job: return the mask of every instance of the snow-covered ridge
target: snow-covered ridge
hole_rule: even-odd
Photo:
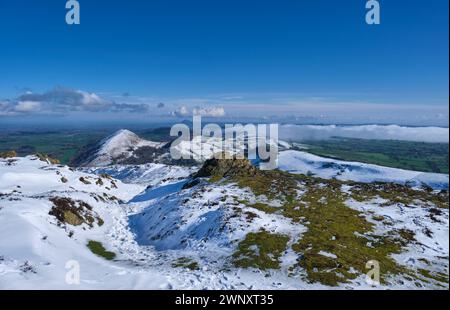
[[[116,157],[120,156],[126,152],[137,148],[146,146],[151,147],[161,147],[162,143],[155,142],[142,139],[134,133],[125,129],[123,129],[118,131],[111,136],[107,138],[101,143],[103,145],[99,151],[98,155],[108,155],[112,157]]]
[[[118,131],[109,137],[100,142],[101,147],[97,153],[95,154],[96,158],[88,165],[93,166],[102,166],[109,165],[117,159],[122,158],[128,158],[133,155],[133,151],[137,150],[138,148],[145,147],[160,148],[165,144],[146,140],[142,139],[134,133],[128,130],[123,129]]]
[[[308,174],[327,179],[335,178],[341,180],[345,180],[368,183],[375,182],[390,182],[420,187],[424,184],[434,189],[449,189],[449,175],[445,174],[429,173],[392,168],[357,162],[350,162],[326,158],[314,155],[303,151],[288,150],[279,153],[279,169],[292,173],[303,174]]]
[[[134,133],[126,129],[122,129],[100,141],[84,153],[80,155],[76,161],[78,166],[101,167],[112,165],[112,164],[126,160],[134,156],[134,153],[141,148],[149,147],[147,148],[159,149],[163,147],[165,143],[149,141],[141,138]]]
[[[152,163],[158,163],[174,165],[178,165],[183,164],[178,161],[173,159],[169,146],[175,151],[182,155],[183,158],[187,158],[188,165],[200,164],[212,157],[217,153],[221,153],[225,149],[229,152],[244,152],[248,145],[249,150],[256,152],[258,146],[259,138],[255,137],[249,137],[245,145],[240,143],[235,151],[224,147],[226,146],[233,145],[234,138],[228,139],[213,137],[194,136],[192,140],[184,141],[179,141],[173,145],[166,142],[154,142],[143,139],[134,133],[128,130],[123,129],[100,141],[84,152],[78,155],[73,164],[78,167],[104,167],[116,165],[124,165],[135,164],[140,165]],[[275,145],[275,141],[271,140],[266,142],[281,149],[289,148],[288,142],[281,142]]]
[[[35,156],[27,156],[8,159],[0,159],[0,193],[5,194],[19,193],[23,195],[31,196],[44,195],[57,192],[63,192],[67,193],[79,191],[100,194],[104,192],[109,195],[113,195],[122,200],[126,201],[130,199],[146,187],[138,185],[125,184],[118,180],[107,178],[102,178],[93,174],[86,173],[78,171],[66,166],[58,165],[51,165]]]

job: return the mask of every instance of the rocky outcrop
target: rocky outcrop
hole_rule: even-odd
[[[17,153],[13,150],[12,151],[0,152],[0,158],[3,158],[4,159],[17,157]]]
[[[104,222],[93,210],[92,206],[82,201],[76,201],[69,198],[61,197],[54,197],[50,199],[50,200],[54,205],[48,214],[55,216],[61,224],[68,224],[74,226],[79,226],[83,224],[86,224],[92,228],[94,223],[97,223],[97,225],[102,226]]]
[[[60,164],[60,161],[57,159],[53,158],[46,154],[40,153],[38,153],[34,155],[40,160],[49,164],[53,164],[55,165]]]
[[[226,177],[247,176],[253,176],[257,174],[259,170],[254,166],[253,166],[248,159],[239,159],[235,158],[231,159],[219,159],[213,158],[206,161],[202,167],[194,176],[194,178],[213,177],[218,179]]]

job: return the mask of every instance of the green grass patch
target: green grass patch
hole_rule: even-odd
[[[280,269],[280,263],[279,259],[282,255],[286,248],[289,237],[281,234],[272,234],[264,230],[262,230],[256,233],[249,233],[243,241],[239,245],[237,250],[233,255],[233,262],[236,267],[249,268],[249,267],[258,268],[263,270],[270,269]]]
[[[249,187],[255,195],[264,195],[270,199],[286,199],[290,196],[294,196],[296,194],[297,184],[294,178],[292,178],[290,174],[281,171],[276,170],[272,171],[260,171],[255,175],[250,176],[244,175],[234,177],[232,180],[236,182],[241,188]]]
[[[117,255],[113,252],[107,251],[101,243],[97,241],[94,241],[90,240],[87,245],[88,248],[95,254],[104,258],[108,260],[113,260],[116,256]]]
[[[198,263],[189,258],[185,257],[181,257],[174,262],[172,263],[172,267],[177,268],[186,268],[192,270],[199,270],[199,266]]]
[[[361,213],[346,206],[344,202],[345,197],[338,186],[313,186],[308,188],[307,193],[303,195],[301,200],[304,204],[298,205],[294,203],[285,206],[285,216],[296,218],[298,216],[304,217],[307,222],[307,231],[299,241],[292,247],[295,252],[299,253],[300,257],[298,265],[306,270],[310,282],[317,282],[331,286],[336,286],[340,283],[345,283],[367,272],[366,263],[371,260],[379,261],[382,272],[382,281],[390,275],[404,274],[408,271],[403,267],[398,265],[391,257],[392,254],[397,254],[402,252],[403,239],[399,236],[380,236],[373,234],[374,226],[363,217]],[[332,253],[336,258],[323,255],[323,253]],[[295,208],[296,212],[291,211]]]
[[[262,203],[257,203],[251,204],[247,201],[239,201],[239,203],[241,203],[247,206],[248,207],[253,208],[266,213],[268,214],[272,214],[278,212],[276,211],[280,211],[280,208],[274,207],[272,207],[266,204]]]
[[[350,197],[360,202],[367,201],[379,197],[388,201],[381,205],[391,205],[395,204],[412,205],[418,202],[426,203],[427,202],[434,204],[439,208],[448,209],[449,207],[449,200],[448,191],[444,190],[437,193],[430,189],[420,190],[413,189],[407,186],[391,183],[360,183],[348,182],[346,183],[352,186]]]
[[[425,281],[430,279],[440,283],[447,284],[449,283],[449,279],[448,274],[441,273],[437,272],[432,272],[428,270],[424,269],[418,269],[418,271],[419,275],[423,277]]]

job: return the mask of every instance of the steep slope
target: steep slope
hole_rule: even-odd
[[[92,167],[103,167],[115,164],[139,161],[139,157],[146,157],[141,159],[141,163],[150,162],[160,155],[166,152],[162,149],[165,143],[149,141],[142,139],[132,132],[128,130],[120,130],[112,135],[88,147],[79,154],[72,162],[73,166]]]
[[[99,175],[103,174],[107,174],[117,179],[119,179],[125,183],[138,184],[144,185],[148,187],[160,186],[168,183],[182,180],[187,178],[198,170],[198,167],[169,165],[158,163],[147,163],[149,164],[135,165],[114,165],[106,167],[93,167],[80,169],[83,171]]]

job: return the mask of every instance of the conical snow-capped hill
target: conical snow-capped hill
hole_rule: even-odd
[[[94,167],[101,167],[116,164],[139,163],[134,161],[141,159],[140,163],[151,162],[156,155],[161,155],[163,147],[165,143],[156,142],[145,140],[129,130],[122,129],[92,145],[86,147],[72,162],[73,166]]]

